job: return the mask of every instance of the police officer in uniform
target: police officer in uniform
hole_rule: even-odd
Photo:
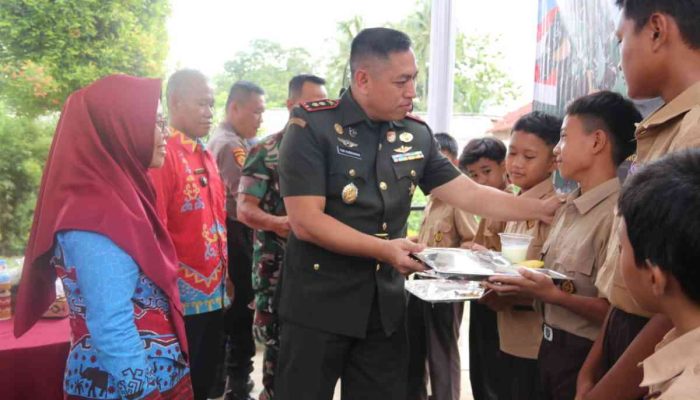
[[[441,154],[429,128],[424,122],[409,114],[415,95],[416,62],[408,35],[392,29],[372,28],[361,31],[352,42],[351,59],[352,85],[338,101],[326,100],[307,103],[293,110],[280,150],[280,183],[291,228],[282,276],[280,305],[281,333],[275,399],[332,399],[337,379],[341,379],[342,399],[404,399],[406,383],[407,349],[404,315],[405,310],[404,275],[424,268],[408,255],[423,248],[404,238],[412,196],[416,187],[458,208],[497,219],[521,220],[531,218],[550,220],[559,202],[517,198],[477,184],[465,177]]]

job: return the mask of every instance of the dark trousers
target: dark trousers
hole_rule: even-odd
[[[603,354],[606,372],[614,365],[637,335],[648,322],[648,318],[639,316],[625,312],[615,307],[612,307],[607,325],[604,329],[603,350]]]
[[[502,375],[499,363],[499,338],[496,313],[482,304],[473,301],[469,303],[470,311],[469,340],[469,356],[470,366],[469,373],[474,400],[498,400],[499,381]]]
[[[220,365],[221,358],[223,358],[221,339],[221,332],[223,328],[223,322],[222,309],[217,311],[185,316],[185,322],[186,332],[189,348],[191,378],[194,395],[194,400],[203,400],[207,399],[210,386],[214,383],[217,365]]]
[[[254,312],[249,306],[253,299],[252,280],[252,230],[240,222],[227,219],[228,261],[229,259],[228,269],[229,277],[234,285],[235,296],[231,307],[226,310],[224,323],[225,331],[228,337],[227,345],[226,371],[233,389],[244,388],[253,369],[253,358],[255,354],[255,347],[252,330]]]
[[[399,329],[390,336],[386,335],[381,324],[378,306],[375,301],[369,319],[366,337],[362,339],[327,332],[297,325],[287,321],[282,321],[280,336],[280,351],[275,386],[275,400],[332,400],[336,383],[341,378],[341,399],[346,400],[404,400],[406,388],[407,343],[404,329]]]
[[[500,386],[499,395],[499,400],[539,400],[541,397],[540,382],[538,370],[537,360],[518,357],[505,353],[501,351],[499,355],[502,368],[501,372],[503,379]]]
[[[543,400],[565,400],[574,399],[576,392],[576,384],[578,373],[586,358],[593,344],[591,340],[551,327],[551,341],[543,337],[538,358],[539,370]]]
[[[459,400],[460,394],[461,363],[458,345],[459,333],[465,303],[435,304],[428,303],[410,295],[408,300],[407,313],[407,330],[409,341],[409,351],[408,400],[428,400],[426,388],[427,372],[429,371],[431,390],[430,400]],[[428,367],[426,372],[426,358]]]

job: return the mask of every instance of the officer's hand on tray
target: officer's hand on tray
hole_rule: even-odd
[[[563,203],[565,201],[557,196],[553,196],[547,199],[546,199],[541,202],[543,210],[543,215],[539,219],[548,224],[552,223],[555,213]]]
[[[426,247],[422,245],[414,243],[407,239],[396,239],[385,241],[383,252],[383,254],[380,260],[391,265],[402,274],[407,275],[414,272],[417,272],[426,270],[425,266],[420,262],[410,257],[409,254],[421,252]]]

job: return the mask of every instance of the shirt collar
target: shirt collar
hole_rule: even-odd
[[[192,153],[199,151],[203,151],[204,145],[200,138],[194,139],[190,138],[182,132],[170,126],[171,135],[184,149]]]
[[[581,214],[586,214],[597,205],[612,195],[620,191],[620,183],[618,178],[615,177],[597,186],[585,193],[580,194],[580,189],[577,189],[571,201],[576,207]]]
[[[356,124],[364,121],[370,126],[374,126],[380,123],[379,121],[372,121],[360,106],[354,99],[351,92],[351,89],[347,89],[342,95],[339,106],[341,113],[341,123],[344,127]],[[404,124],[402,120],[395,121],[387,121],[391,128],[403,128]]]
[[[552,182],[550,178],[548,178],[534,186],[525,192],[521,192],[521,196],[528,198],[542,199],[549,196],[554,190]]]
[[[687,112],[692,108],[698,106],[700,103],[700,82],[697,82],[688,88],[678,96],[652,114],[638,125],[638,136],[643,132],[652,127],[663,124],[672,119]]]
[[[696,364],[700,358],[700,348],[697,343],[700,343],[700,328],[697,328],[681,336],[677,333],[676,327],[670,331],[656,347],[656,351],[639,365],[643,367],[644,377],[641,385],[646,387],[667,382],[679,375],[688,367]]]

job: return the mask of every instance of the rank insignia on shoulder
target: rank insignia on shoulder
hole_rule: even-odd
[[[412,147],[411,146],[407,146],[403,145],[399,147],[394,149],[394,152],[401,153],[406,153],[412,149]]]
[[[409,152],[411,153],[400,154],[396,154],[392,155],[392,159],[394,163],[398,163],[402,162],[416,160],[425,158],[423,152],[419,150],[420,151]]]
[[[296,125],[304,129],[307,124],[306,121],[300,118],[296,117],[291,117],[288,122],[288,126],[291,125]]]
[[[424,120],[417,116],[413,114],[409,113],[407,113],[405,117],[405,118],[418,122],[422,124],[427,125],[427,124]]]
[[[358,144],[349,140],[339,137],[338,138],[339,143],[346,147],[351,148],[359,147],[358,146]]]
[[[302,108],[309,112],[311,112],[336,108],[340,102],[337,100],[333,100],[325,99],[323,100],[316,101],[304,103],[300,104]]]

